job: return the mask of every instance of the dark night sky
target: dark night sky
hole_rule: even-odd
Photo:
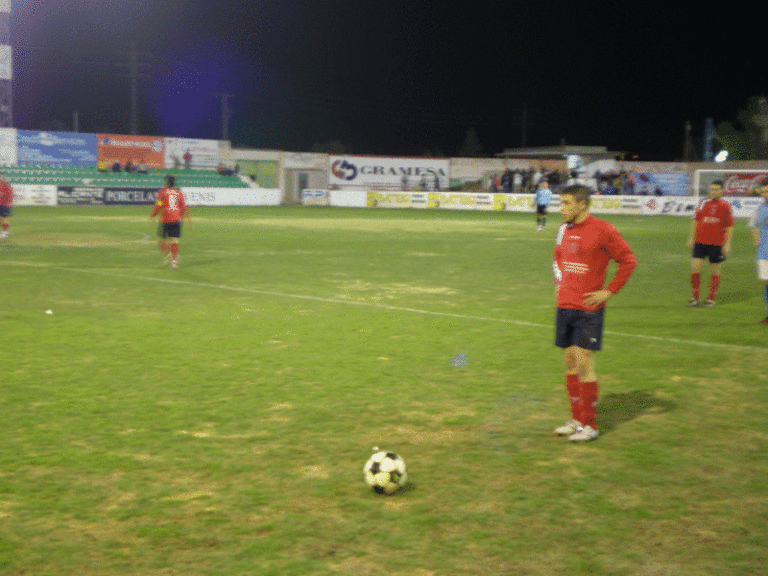
[[[20,129],[71,129],[73,109],[79,112],[80,131],[130,133],[130,81],[113,73],[125,71],[132,41],[148,66],[142,68],[139,125],[140,133],[201,138],[221,137],[221,94],[231,94],[230,138],[236,146],[309,152],[315,143],[339,140],[350,153],[413,155],[428,151],[455,156],[469,127],[475,127],[486,154],[521,145],[521,109],[528,107],[527,146],[543,146],[560,144],[600,145],[638,155],[641,160],[674,160],[682,155],[684,122],[692,121],[695,136],[701,136],[706,116],[718,121],[732,121],[749,96],[768,92],[761,62],[764,32],[756,17],[686,2],[553,1],[505,2],[480,0],[455,5],[428,0],[373,3],[357,0],[234,1],[230,0],[13,0],[14,86],[14,122]]]

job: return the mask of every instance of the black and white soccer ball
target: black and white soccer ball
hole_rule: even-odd
[[[408,477],[404,460],[394,452],[377,451],[369,458],[364,467],[364,478],[367,484],[378,494],[392,494],[402,488],[406,484]]]

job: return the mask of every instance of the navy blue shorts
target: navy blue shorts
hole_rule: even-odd
[[[9,206],[4,205],[0,205],[0,217],[5,218],[9,217],[11,214],[11,207]]]
[[[163,238],[179,238],[181,234],[181,225],[180,220],[176,222],[166,223],[162,223],[157,234]]]
[[[726,257],[722,252],[722,246],[695,243],[693,251],[692,257],[696,259],[703,259],[708,258],[711,263],[719,263],[725,261]]]
[[[537,204],[537,214],[542,215],[546,215],[547,213],[547,205],[545,205]]]
[[[567,348],[574,345],[586,349],[596,351],[601,349],[604,318],[604,308],[591,312],[569,309],[557,308],[555,345],[562,348]]]

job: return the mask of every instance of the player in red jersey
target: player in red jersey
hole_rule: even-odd
[[[175,178],[168,174],[165,178],[166,187],[158,191],[157,200],[150,218],[154,218],[158,213],[162,212],[162,221],[158,233],[158,244],[161,251],[170,259],[172,268],[177,268],[177,261],[179,250],[178,242],[181,232],[181,220],[185,217],[190,220],[189,211],[181,191],[175,187]]]
[[[720,280],[720,263],[724,261],[730,252],[730,246],[734,223],[734,219],[729,203],[721,199],[723,192],[723,181],[717,180],[712,183],[709,190],[710,198],[700,203],[693,218],[687,245],[692,248],[691,281],[693,297],[689,302],[689,306],[699,306],[700,271],[704,258],[708,258],[710,262],[710,289],[708,297],[704,304],[707,308],[714,306],[714,299],[718,289]]]
[[[611,296],[623,286],[637,265],[637,261],[628,243],[611,224],[589,215],[590,189],[581,185],[571,185],[561,191],[560,211],[564,221],[558,231],[554,253],[553,266],[557,291],[557,315],[555,344],[563,349],[566,368],[566,385],[570,401],[572,419],[555,430],[556,435],[567,435],[572,442],[586,442],[598,438],[596,412],[598,389],[594,353],[601,349],[605,305]],[[609,284],[604,285],[610,259],[618,263],[618,269]]]
[[[13,191],[10,183],[5,179],[5,175],[0,172],[0,238],[7,238],[9,234],[9,218],[11,214],[11,209],[13,202]]]

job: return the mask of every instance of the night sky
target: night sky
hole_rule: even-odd
[[[334,0],[259,1],[204,0],[13,0],[12,39],[14,46],[14,124],[19,129],[71,130],[76,109],[81,132],[130,133],[130,82],[125,76],[132,41],[139,56],[139,133],[218,140],[222,134],[222,94],[230,94],[229,138],[239,147],[311,151],[316,144],[339,141],[348,153],[387,155],[457,155],[469,127],[474,127],[487,156],[522,144],[522,110],[527,109],[526,146],[600,145],[648,160],[674,160],[682,156],[685,121],[692,121],[694,138],[702,137],[705,118],[732,122],[751,95],[768,93],[763,61],[765,32],[757,17],[687,2],[536,1],[438,3],[430,0],[377,2]]]

